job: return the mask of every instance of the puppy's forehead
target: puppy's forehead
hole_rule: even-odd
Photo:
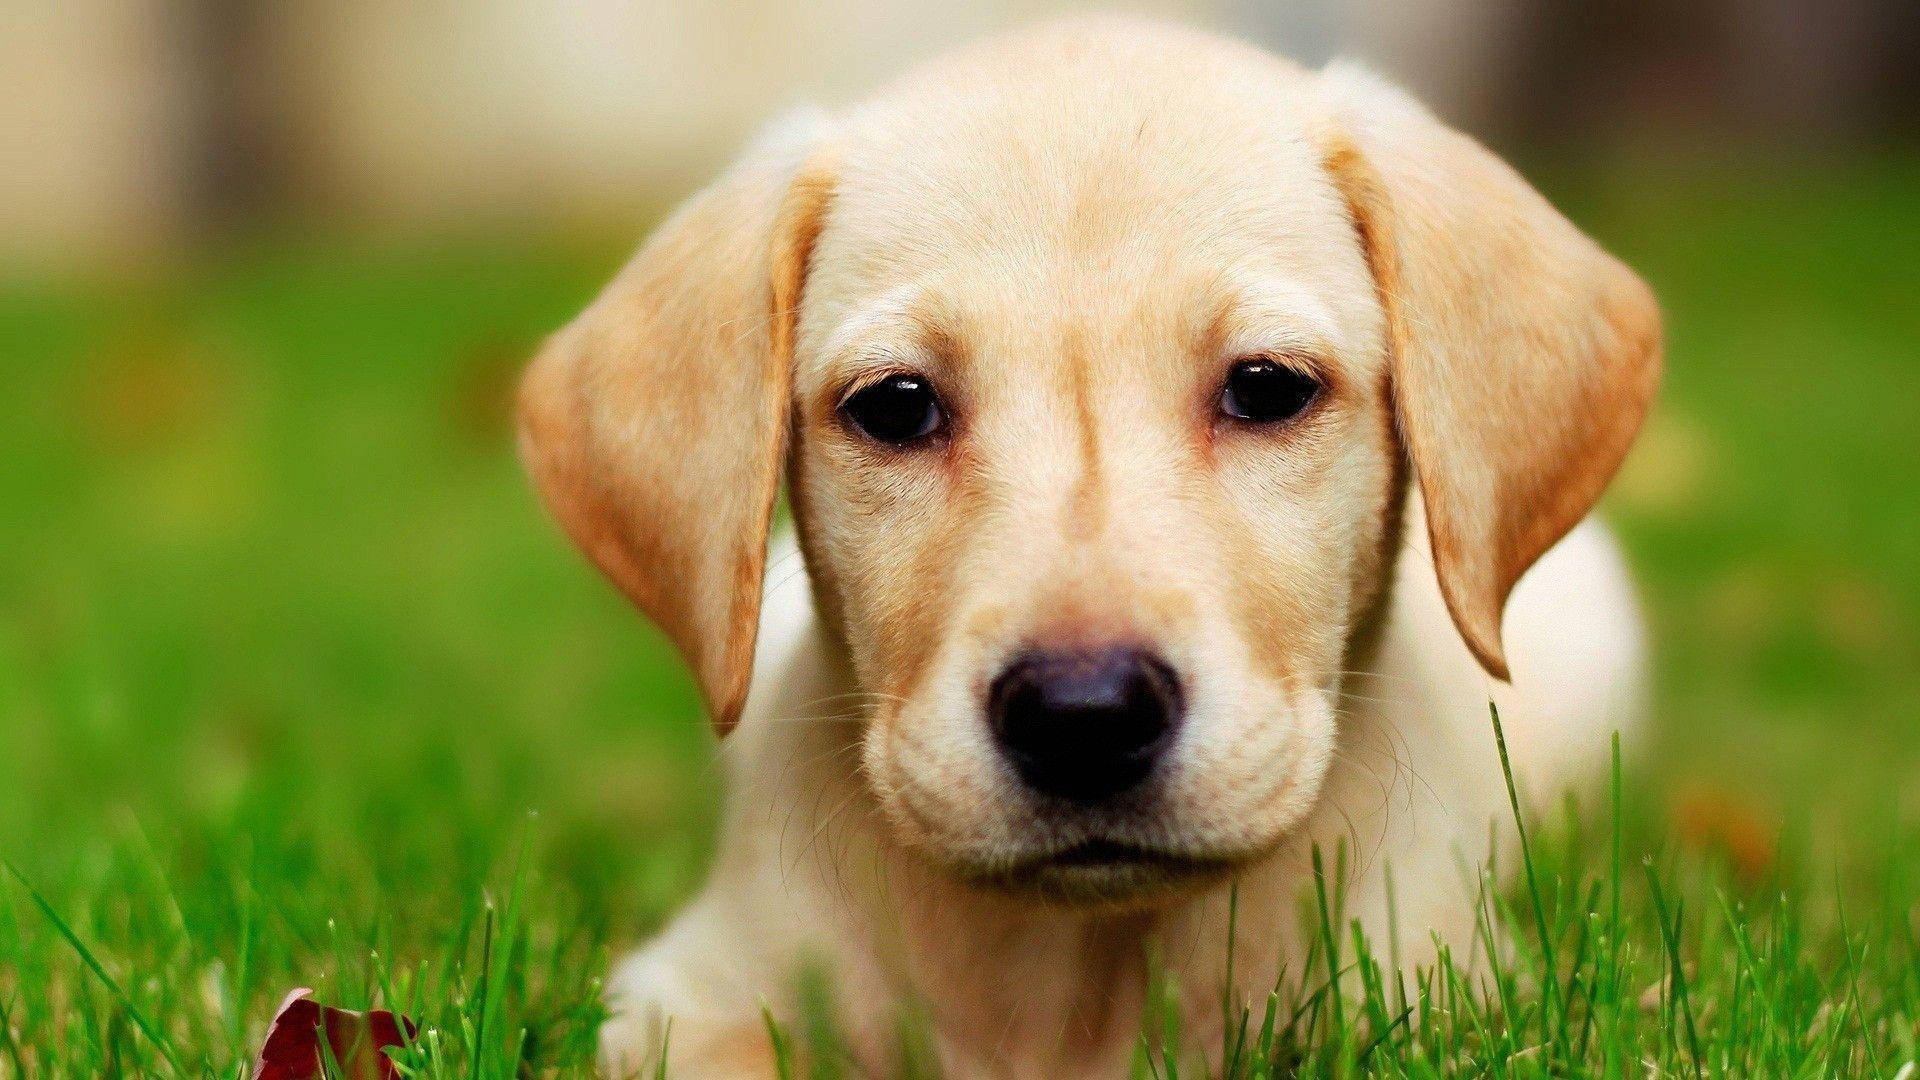
[[[1332,335],[1365,333],[1372,291],[1344,201],[1323,167],[1314,80],[1293,66],[1250,49],[1196,37],[1139,36],[1125,22],[1071,24],[958,56],[892,87],[851,117],[843,133],[833,205],[815,249],[802,336],[815,346],[850,335],[832,332],[911,315],[936,324],[945,313],[1006,327],[1057,325],[1067,312],[1094,328],[1119,323],[1197,335],[1221,312],[1313,322]]]

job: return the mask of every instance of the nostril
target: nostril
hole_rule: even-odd
[[[1179,718],[1181,703],[1179,680],[1164,662],[1144,650],[1124,648],[1089,652],[1030,652],[1014,660],[995,682],[989,694],[988,711],[995,738],[1024,780],[1036,789],[1076,801],[1091,802],[1110,797],[1136,785],[1150,772]]]

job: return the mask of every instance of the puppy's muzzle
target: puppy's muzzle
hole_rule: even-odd
[[[1099,804],[1141,785],[1173,741],[1183,711],[1179,679],[1165,662],[1148,651],[1128,646],[1087,651],[1030,651],[1014,659],[993,683],[988,696],[988,717],[998,746],[1024,782],[1033,790],[1083,805]]]

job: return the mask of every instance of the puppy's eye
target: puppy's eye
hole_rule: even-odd
[[[1271,423],[1290,419],[1304,411],[1320,392],[1320,384],[1313,378],[1285,365],[1263,358],[1240,361],[1231,370],[1220,396],[1219,407],[1223,414],[1239,420],[1256,423]]]
[[[929,380],[919,375],[902,373],[889,376],[851,395],[841,406],[842,413],[859,431],[880,442],[896,445],[906,444],[935,433],[945,421],[939,400]]]

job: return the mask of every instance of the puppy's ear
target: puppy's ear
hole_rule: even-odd
[[[1633,440],[1660,378],[1661,329],[1657,304],[1643,282],[1558,213],[1516,173],[1474,141],[1440,123],[1406,95],[1361,70],[1335,65],[1320,76],[1333,116],[1324,154],[1328,169],[1345,194],[1386,313],[1397,423],[1421,491],[1440,584],[1454,622],[1474,655],[1495,677],[1509,678],[1500,633],[1505,600],[1522,574],[1590,511]]]
[[[519,438],[524,461],[551,512],[592,561],[673,640],[694,671],[717,729],[724,735],[741,714],[750,675],[769,528],[786,448],[794,325],[809,251],[821,224],[832,183],[822,146],[823,120],[809,117],[761,140],[732,169],[670,217],[593,303],[546,344],[525,375],[519,396]]]

